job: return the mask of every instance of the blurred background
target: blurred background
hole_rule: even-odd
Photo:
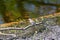
[[[53,14],[59,12],[60,12],[60,0],[0,0],[0,24],[12,22],[20,21],[21,20],[25,20],[29,18],[35,18],[46,15]]]

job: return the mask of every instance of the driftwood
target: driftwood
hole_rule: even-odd
[[[12,22],[8,23],[0,24],[0,27],[8,27],[14,24],[18,24],[18,22]]]

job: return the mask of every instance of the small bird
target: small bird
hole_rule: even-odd
[[[31,24],[34,25],[36,23],[30,18],[28,19]]]

